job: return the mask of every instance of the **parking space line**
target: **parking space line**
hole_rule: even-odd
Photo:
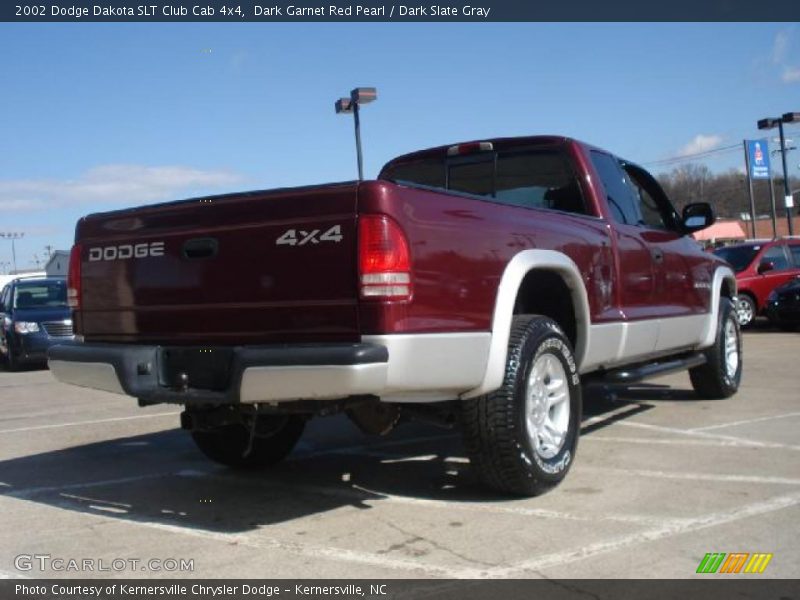
[[[703,439],[683,438],[679,439],[671,438],[650,438],[596,435],[581,437],[581,443],[590,442],[625,443],[649,445],[655,444],[660,445],[695,446],[720,447],[775,449],[769,446],[765,448],[757,443],[754,444],[747,440],[738,441],[723,439]]]
[[[339,488],[328,486],[290,483],[285,489],[330,497],[337,497],[364,503],[374,500],[384,502],[441,509],[512,515],[586,522],[604,521],[643,524],[662,524],[681,520],[668,517],[660,518],[655,516],[606,514],[594,515],[579,515],[546,509],[517,506],[510,506],[462,501],[455,499],[442,500],[398,495],[375,490],[355,484],[350,487]],[[220,471],[218,472],[186,472],[181,474],[191,476],[210,477],[230,481],[231,477]],[[281,486],[287,485],[279,481]]]
[[[540,574],[543,569],[560,566],[638,545],[670,538],[682,534],[726,524],[800,505],[800,493],[792,493],[736,508],[686,520],[680,523],[671,524],[645,531],[622,536],[605,542],[600,542],[571,550],[541,556],[506,567],[497,567],[490,570],[488,576],[508,578],[524,576],[528,572],[536,572]]]
[[[130,483],[150,479],[171,476],[176,474],[173,472],[158,472],[160,473],[147,474],[96,481],[84,482],[50,486],[44,486],[14,490],[0,492],[0,498],[5,497],[10,497],[18,499],[28,499],[36,495],[48,493],[56,493],[65,491]]]
[[[27,432],[39,430],[54,429],[68,427],[91,425],[132,420],[163,417],[168,416],[177,417],[179,413],[175,412],[162,413],[139,415],[101,419],[97,420],[74,422],[52,424],[1,430],[0,434],[16,433],[21,432]]]
[[[27,576],[20,573],[16,573],[2,570],[0,570],[0,579],[28,579]]]
[[[800,450],[800,446],[773,442],[768,442],[757,440],[750,440],[734,436],[709,433],[701,431],[686,430],[677,428],[661,426],[631,421],[618,421],[618,425],[634,428],[638,428],[661,432],[709,439],[724,440],[748,444],[753,447],[766,448],[772,448],[797,451]]]
[[[688,431],[699,432],[711,430],[750,424],[771,420],[798,417],[800,416],[800,412],[792,412],[779,415],[766,416],[750,419],[702,427],[693,428]]]
[[[582,466],[583,469],[593,471],[654,478],[667,479],[729,482],[786,485],[793,485],[800,486],[800,479],[780,477],[727,474],[686,472],[678,471],[674,472],[639,469],[629,469],[610,467]]]
[[[314,559],[326,559],[341,562],[355,563],[394,570],[414,571],[436,577],[457,579],[485,577],[487,570],[464,567],[451,567],[408,559],[394,558],[381,554],[351,550],[344,548],[312,545],[293,542],[286,542],[266,537],[257,537],[251,534],[241,533],[228,533],[194,528],[130,514],[122,516],[111,517],[107,514],[100,514],[80,510],[79,514],[95,519],[99,519],[108,524],[112,523],[135,527],[143,527],[205,540],[221,542],[261,550],[276,550]],[[53,506],[75,511],[75,502],[61,498],[47,502]]]

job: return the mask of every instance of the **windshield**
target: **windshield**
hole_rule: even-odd
[[[18,309],[41,308],[58,308],[67,306],[66,289],[66,285],[65,281],[53,281],[43,282],[39,282],[21,283],[16,286],[14,293],[13,306]]]
[[[737,246],[725,247],[714,250],[714,254],[726,261],[733,267],[734,271],[739,272],[747,268],[761,247],[757,245],[748,245],[744,246]]]

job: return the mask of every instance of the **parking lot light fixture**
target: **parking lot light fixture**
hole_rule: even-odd
[[[373,87],[361,87],[352,89],[350,93],[350,98],[340,98],[335,103],[335,108],[336,114],[353,114],[354,120],[358,170],[358,179],[363,181],[363,161],[360,130],[360,120],[359,109],[360,105],[366,104],[372,102],[377,99],[377,90]]]
[[[8,239],[11,241],[12,249],[12,257],[13,271],[16,272],[17,270],[15,250],[15,240],[20,239],[25,236],[23,232],[0,232],[0,238]]]
[[[788,124],[800,122],[800,112],[787,112],[780,117],[760,119],[757,123],[759,130],[767,130],[772,129],[777,126],[779,130],[780,147],[782,162],[785,198],[784,203],[786,209],[786,213],[788,226],[788,232],[790,236],[794,234],[793,230],[792,209],[794,204],[789,182],[789,175],[787,166],[786,151],[787,153],[784,132],[784,123]]]

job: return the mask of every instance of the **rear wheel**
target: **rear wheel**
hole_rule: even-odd
[[[736,297],[735,302],[735,310],[736,316],[741,327],[750,327],[754,322],[756,317],[757,309],[755,301],[751,296],[743,293]]]
[[[555,486],[565,477],[574,458],[578,442],[581,413],[581,392],[577,370],[570,343],[556,323],[549,318],[537,316],[516,316],[513,321],[508,349],[505,378],[502,387],[494,392],[463,403],[462,421],[465,444],[471,462],[482,482],[499,491],[528,496],[540,494]]]
[[[730,299],[724,297],[720,299],[719,312],[719,319],[714,344],[705,351],[707,362],[700,366],[690,369],[689,374],[694,389],[700,397],[710,399],[720,399],[729,397],[736,393],[740,385],[742,370],[742,349],[740,325],[732,303]]]
[[[202,453],[215,462],[235,468],[254,468],[270,466],[279,462],[290,453],[301,436],[305,425],[303,417],[293,416],[281,416],[259,417],[260,422],[257,431],[271,430],[271,435],[257,435],[251,438],[251,429],[242,424],[233,424],[223,425],[210,430],[193,431],[191,435],[195,443]]]

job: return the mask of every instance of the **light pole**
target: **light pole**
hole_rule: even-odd
[[[335,103],[335,108],[336,114],[347,114],[352,113],[354,117],[355,137],[356,143],[358,170],[358,176],[359,180],[363,180],[363,162],[361,142],[359,110],[360,105],[369,103],[377,99],[377,92],[375,87],[362,87],[351,90],[349,98],[340,98]]]
[[[788,112],[777,118],[765,118],[758,121],[757,125],[760,130],[764,130],[773,129],[776,125],[779,130],[780,146],[784,179],[784,190],[785,196],[784,201],[787,218],[789,236],[793,235],[792,207],[794,206],[793,198],[790,189],[789,176],[786,157],[786,149],[783,123],[791,123],[800,122],[800,112]]]
[[[20,239],[25,235],[21,232],[0,232],[0,238],[9,239],[11,240],[12,247],[12,251],[13,271],[16,272],[17,270],[15,251],[15,240]]]

